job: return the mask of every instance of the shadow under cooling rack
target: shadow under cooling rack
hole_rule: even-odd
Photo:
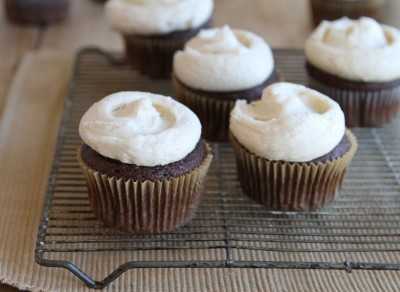
[[[77,131],[80,118],[87,108],[97,99],[116,91],[127,90],[141,90],[173,95],[169,82],[150,80],[134,72],[114,55],[93,48],[81,51],[78,55],[69,96],[66,100],[66,105],[44,207],[43,218],[39,228],[35,260],[43,266],[67,268],[91,288],[104,288],[126,271],[133,268],[204,268],[208,267],[253,268],[282,268],[355,269],[400,270],[400,148],[399,121],[383,129],[354,129],[360,148],[349,170],[340,195],[335,202],[320,211],[305,213],[268,211],[242,194],[238,183],[234,158],[231,147],[227,144],[214,144],[215,158],[209,174],[204,199],[193,221],[189,224],[172,233],[150,236],[133,236],[105,228],[93,216],[90,208],[84,179],[76,159],[76,150],[81,142]],[[287,81],[307,84],[303,52],[298,50],[275,50],[276,63],[279,71]],[[94,277],[104,280],[95,282]]]

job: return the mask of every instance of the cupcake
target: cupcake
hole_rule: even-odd
[[[311,7],[313,16],[314,24],[317,25],[324,20],[334,20],[346,16],[355,19],[364,16],[372,17],[378,20],[382,19],[384,13],[384,9],[386,0],[319,0],[311,0]]]
[[[372,19],[363,17],[358,20],[352,20],[344,18],[331,22],[325,20],[307,40],[305,50],[307,62],[306,66],[310,79],[310,86],[336,100],[340,105],[345,113],[347,125],[351,127],[379,127],[391,121],[399,110],[400,104],[400,31],[394,28],[385,25],[381,25]]]
[[[212,159],[211,149],[201,138],[201,124],[195,114],[183,105],[168,97],[141,92],[120,92],[109,96],[91,106],[80,121],[79,132],[84,143],[79,150],[78,158],[87,181],[90,204],[97,218],[107,226],[132,233],[159,233],[171,231],[188,222],[192,217],[201,197],[203,182]]]
[[[178,50],[183,48],[185,43],[202,29],[210,26],[212,20],[213,8],[214,4],[212,0],[110,0],[106,5],[106,13],[113,28],[122,34],[125,42],[127,57],[132,67],[140,72],[153,78],[169,78],[172,70],[172,61],[174,53]]]
[[[57,22],[61,21],[65,19],[67,15],[69,7],[69,0],[5,0],[6,15],[10,21],[15,23],[22,24],[48,24]]]
[[[355,154],[357,147],[356,139],[350,131],[346,130],[344,115],[338,104],[323,94],[300,85],[285,83],[277,83],[265,89],[261,100],[250,103],[244,100],[238,100],[231,114],[230,127],[231,139],[236,157],[239,179],[244,193],[271,210],[294,211],[306,211],[319,209],[334,199],[345,175],[346,169]]]
[[[261,97],[263,88],[277,80],[277,76],[274,65],[274,61],[271,49],[262,38],[250,32],[241,30],[233,30],[226,26],[225,27],[200,31],[199,35],[189,41],[183,50],[176,53],[174,59],[174,70],[173,77],[177,98],[193,110],[199,117],[204,127],[204,137],[210,141],[223,142],[228,140],[229,116],[236,100],[240,98],[249,101],[257,100]]]

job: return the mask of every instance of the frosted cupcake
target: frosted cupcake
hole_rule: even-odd
[[[230,124],[231,140],[234,147],[237,163],[239,179],[244,193],[269,209],[278,210],[303,211],[314,210],[322,207],[334,199],[345,175],[346,168],[352,159],[357,149],[357,141],[350,131],[346,130],[344,115],[338,104],[326,96],[303,86],[287,83],[277,83],[265,89],[261,100],[249,103],[243,100],[237,102],[232,112]]]
[[[388,26],[379,24],[375,20],[363,17],[358,20],[352,20],[344,18],[331,22],[325,21],[320,25],[307,41],[305,49],[307,60],[307,68],[310,78],[310,86],[329,96],[338,102],[345,113],[347,125],[353,127],[357,126],[368,127],[381,126],[391,121],[399,110],[400,102],[400,31]]]
[[[79,132],[84,143],[79,151],[78,158],[87,180],[90,203],[97,218],[107,226],[135,233],[157,233],[171,231],[188,222],[191,218],[200,200],[203,182],[212,159],[210,148],[201,138],[201,124],[195,114],[183,105],[168,97],[141,92],[121,92],[109,96],[96,103],[85,113],[80,122]]]
[[[174,59],[174,82],[177,98],[193,110],[199,117],[204,127],[204,137],[212,141],[226,141],[228,137],[229,114],[237,99],[241,98],[250,101],[259,99],[264,88],[277,80],[272,52],[267,43],[260,37],[250,32],[241,30],[233,30],[226,26],[225,27],[200,31],[199,35],[189,41],[186,45],[184,50],[176,53]]]
[[[176,51],[183,48],[186,41],[197,34],[201,29],[209,27],[212,20],[213,9],[214,5],[212,0],[110,0],[106,5],[106,13],[114,29],[118,31],[123,35],[125,43],[127,56],[133,68],[153,78],[168,78],[171,72],[173,55]]]

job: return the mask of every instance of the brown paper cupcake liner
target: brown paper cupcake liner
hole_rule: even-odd
[[[215,99],[197,94],[188,90],[184,87],[174,78],[174,83],[177,99],[195,112],[198,116],[202,123],[202,130],[204,138],[209,141],[220,142],[226,141],[228,137],[229,123],[230,113],[234,106],[236,101],[234,100],[223,100]]]
[[[193,37],[198,34],[201,29],[209,28],[212,23],[211,18],[209,21],[200,27],[195,29],[163,35],[145,36],[129,34],[123,35],[126,49],[127,58],[133,69],[137,70],[141,73],[155,79],[165,79],[171,76],[174,55],[176,51],[183,49],[186,42]]]
[[[99,172],[89,167],[81,158],[80,151],[78,153],[78,159],[87,181],[89,200],[95,216],[107,226],[113,228],[132,233],[157,233],[170,232],[190,221],[200,201],[201,196],[206,175],[212,160],[212,154],[210,146],[207,145],[206,156],[200,166],[184,175],[174,178],[158,181],[138,181],[113,177]]]
[[[309,86],[314,89],[328,96],[337,102],[341,106],[346,118],[346,125],[349,127],[381,127],[393,120],[400,109],[400,87],[399,85],[387,88],[368,90],[361,90],[346,88],[337,88],[317,80],[310,76],[309,79]]]
[[[5,0],[5,8],[6,14],[9,20],[14,23],[21,24],[50,24],[60,22],[64,20],[68,14],[70,5],[69,0],[45,0],[37,1],[15,0]]]
[[[177,99],[195,112],[201,121],[203,128],[202,130],[204,138],[209,141],[216,142],[229,142],[229,126],[230,114],[235,105],[237,99],[246,99],[246,96],[240,94],[240,91],[232,94],[229,99],[219,96],[222,95],[229,95],[229,93],[221,93],[205,92],[191,89],[183,84],[173,75],[173,81]],[[261,86],[263,88],[258,88],[260,97],[248,99],[251,100],[260,99],[262,90],[269,85],[282,79],[281,78],[278,72],[274,72],[272,76]]]
[[[349,165],[357,149],[357,140],[349,130],[346,134],[352,147],[342,156],[334,160],[323,162],[298,163],[279,161],[272,161],[258,156],[250,152],[240,144],[232,134],[230,136],[236,157],[239,178],[241,186],[245,194],[257,202],[262,204],[267,208],[271,210],[290,211],[307,211],[319,209],[328,203],[334,200],[341,185],[348,165]]]
[[[170,76],[172,69],[172,62],[174,53],[183,48],[186,39],[178,40],[167,40],[144,38],[132,35],[125,35],[124,37],[127,57],[129,62],[133,69],[138,70],[139,72],[152,78],[167,78]]]
[[[357,19],[362,16],[368,16],[374,18],[381,21],[384,15],[385,0],[365,0],[357,1],[335,0],[312,0],[310,1],[314,25],[317,25],[323,20],[335,20],[345,16],[355,19]]]

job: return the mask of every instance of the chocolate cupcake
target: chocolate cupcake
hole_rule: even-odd
[[[256,100],[261,97],[263,89],[270,84],[277,81],[277,76],[274,65],[274,61],[271,49],[262,38],[250,32],[239,30],[232,30],[227,26],[221,28],[205,30],[187,43],[184,50],[176,53],[174,59],[174,72],[173,76],[176,93],[178,99],[193,110],[199,117],[204,127],[203,133],[206,139],[216,142],[223,142],[228,140],[229,126],[229,114],[238,98],[250,101]]]
[[[385,25],[381,25],[372,19],[363,17],[358,20],[352,20],[344,18],[331,22],[325,21],[320,25],[307,41],[305,50],[307,61],[307,68],[311,87],[329,96],[340,104],[346,116],[346,122],[349,127],[379,127],[391,121],[399,110],[400,106],[400,31],[394,28]]]
[[[159,233],[172,231],[189,221],[192,217],[201,198],[203,182],[212,159],[211,149],[201,138],[201,125],[197,117],[189,109],[170,98],[143,92],[122,92],[111,95],[96,103],[82,117],[79,128],[80,135],[84,142],[78,153],[78,158],[88,183],[89,199],[95,216],[107,226],[133,233]]]
[[[340,187],[348,165],[356,152],[357,144],[355,137],[345,127],[344,115],[338,104],[324,95],[303,86],[287,83],[277,83],[267,88],[264,92],[261,100],[249,104],[243,100],[237,102],[232,112],[230,124],[231,140],[236,156],[239,179],[244,193],[271,210],[294,211],[307,211],[319,209],[334,199]]]
[[[384,13],[384,9],[386,0],[319,0],[310,0],[314,24],[317,25],[324,20],[334,20],[345,16],[354,19],[364,16],[372,17],[377,20],[382,20]]]
[[[202,28],[208,28],[211,24],[214,4],[212,0],[185,0],[175,1],[135,0],[110,0],[106,5],[106,9],[107,15],[114,29],[120,32],[123,36],[125,44],[127,57],[132,67],[140,72],[153,78],[169,78],[171,74],[173,56],[176,51],[182,49],[187,41],[198,33]]]
[[[5,0],[6,15],[10,21],[19,24],[47,24],[59,22],[65,19],[67,15],[69,8],[69,0]]]

